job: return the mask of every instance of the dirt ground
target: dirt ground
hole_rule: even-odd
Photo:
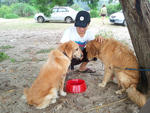
[[[55,104],[51,104],[50,106],[45,109],[39,110],[36,109],[32,106],[27,105],[22,98],[24,88],[29,87],[36,78],[39,72],[41,67],[47,59],[48,55],[48,51],[51,49],[56,48],[63,33],[66,28],[74,24],[58,23],[45,23],[41,24],[37,23],[32,19],[26,19],[23,18],[19,19],[13,19],[9,20],[5,19],[0,19],[0,51],[5,52],[11,58],[1,62],[0,63],[0,113],[138,113],[140,108],[128,99],[126,94],[120,95],[116,95],[115,92],[118,88],[116,84],[112,82],[108,83],[106,87],[101,89],[98,85],[102,80],[104,72],[104,66],[99,60],[95,62],[91,62],[87,65],[92,69],[97,71],[93,74],[83,73],[76,73],[78,72],[69,73],[66,80],[73,79],[77,78],[85,80],[87,86],[87,90],[83,93],[75,94],[68,93],[66,97],[60,97]],[[107,33],[109,32],[115,38],[129,45],[133,49],[127,27],[116,25],[111,25],[107,20],[104,26],[100,20],[101,19],[93,19],[89,27],[95,32]],[[10,46],[10,48],[2,48],[2,46]],[[74,68],[78,70],[78,65]]]

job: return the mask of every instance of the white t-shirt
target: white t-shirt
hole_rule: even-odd
[[[76,27],[71,27],[69,28],[65,31],[63,36],[60,41],[60,43],[63,43],[71,40],[72,41],[77,42],[75,43],[79,44],[80,47],[83,51],[83,49],[88,41],[96,39],[95,38],[95,34],[93,33],[89,30],[86,31],[84,37],[80,37],[80,36],[77,32]]]

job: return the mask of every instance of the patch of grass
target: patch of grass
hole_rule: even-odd
[[[13,46],[7,45],[5,46],[0,46],[0,49],[6,49],[15,48]]]
[[[19,18],[19,16],[15,14],[10,14],[12,13],[8,14],[5,14],[4,18],[8,19],[12,19]]]
[[[100,32],[96,34],[95,37],[100,36],[104,37],[105,38],[112,38],[113,37],[113,33],[110,31],[101,31],[103,30],[99,31]]]
[[[54,49],[52,48],[48,49],[43,49],[39,51],[36,52],[36,54],[47,53],[48,53],[52,50]]]
[[[10,60],[13,64],[14,63],[17,61],[13,58],[10,58]]]
[[[0,62],[4,60],[9,59],[9,56],[3,52],[0,52]]]
[[[9,58],[11,57],[9,56],[5,53],[4,52],[0,52],[0,62],[4,61],[4,60],[8,59],[13,63],[17,61],[13,58]]]

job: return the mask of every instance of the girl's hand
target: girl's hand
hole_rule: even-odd
[[[102,36],[97,36],[95,39],[96,41],[102,43],[104,39]]]

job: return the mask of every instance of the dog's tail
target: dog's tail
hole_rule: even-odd
[[[133,87],[133,85],[129,87],[126,91],[128,95],[129,98],[135,103],[141,107],[146,103],[146,95],[142,94],[141,92],[137,90],[135,84]]]
[[[140,71],[139,83],[137,85],[137,90],[144,94],[146,94],[148,91],[148,81],[147,77],[145,73],[145,71]],[[145,69],[141,67],[140,67],[140,69]]]
[[[145,71],[140,71],[140,76],[139,74],[140,78],[139,76],[139,81],[137,85],[131,85],[127,90],[128,95],[131,100],[137,104],[142,107],[146,102],[146,94],[148,91],[148,81],[147,77],[145,73]],[[140,69],[143,69],[141,66]]]

